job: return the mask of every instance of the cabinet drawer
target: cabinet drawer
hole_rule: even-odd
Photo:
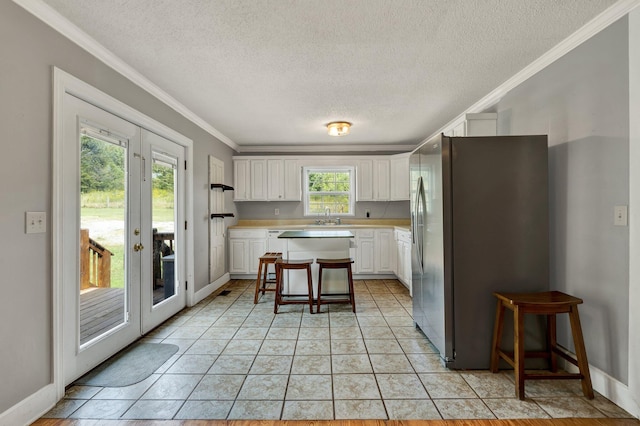
[[[245,239],[259,239],[267,237],[267,229],[230,229],[229,232],[229,239],[236,239],[240,238]]]
[[[374,229],[360,229],[355,232],[355,236],[358,238],[374,238]]]
[[[410,243],[411,241],[411,233],[408,231],[397,231],[397,240],[400,241]]]

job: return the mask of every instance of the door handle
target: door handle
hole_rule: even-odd
[[[133,245],[133,250],[137,252],[143,250],[144,248],[143,244],[137,243]]]

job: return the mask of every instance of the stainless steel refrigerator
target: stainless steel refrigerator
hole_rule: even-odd
[[[513,292],[547,291],[549,286],[548,186],[547,136],[449,137],[440,135],[419,146],[410,157],[413,309],[414,321],[438,350],[447,367],[457,369],[487,369],[489,364],[496,300],[492,293],[496,291]]]

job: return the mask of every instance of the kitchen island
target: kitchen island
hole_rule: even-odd
[[[352,232],[344,230],[293,230],[281,233],[277,238],[284,240],[283,259],[289,259],[293,260],[326,258],[330,259],[349,258],[349,250],[354,236]],[[347,278],[345,270],[324,270],[323,275],[323,294],[344,294],[347,287]],[[284,281],[285,294],[307,294],[306,274],[302,271],[290,270],[285,272]],[[312,276],[314,292],[314,298],[317,298],[318,266],[315,262],[312,266]]]

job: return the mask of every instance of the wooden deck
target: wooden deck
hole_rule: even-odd
[[[124,321],[124,289],[120,288],[101,288],[96,287],[80,294],[80,331],[81,329],[80,341],[81,345],[89,341],[121,323]],[[154,289],[154,305],[164,300],[164,289],[162,287]]]
[[[84,292],[80,296],[80,343],[83,344],[98,336],[119,324],[124,323],[124,289],[120,288],[95,288]]]

